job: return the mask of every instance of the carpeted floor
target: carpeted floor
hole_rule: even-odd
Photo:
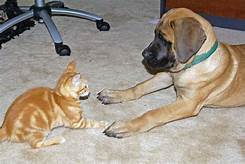
[[[87,77],[92,93],[89,99],[82,102],[82,106],[87,116],[94,119],[111,121],[135,117],[146,111],[174,101],[175,95],[173,88],[148,95],[137,101],[107,106],[101,104],[96,98],[96,93],[105,88],[126,88],[150,77],[141,63],[142,58],[141,51],[153,39],[154,24],[148,23],[159,16],[159,0],[150,1],[134,0],[127,1],[119,0],[65,0],[67,6],[94,12],[104,17],[111,25],[111,30],[107,32],[98,32],[94,23],[74,18],[60,17],[53,17],[63,37],[65,43],[71,47],[72,51],[71,57],[59,57],[55,52],[50,38],[44,25],[39,24],[16,39],[4,44],[0,52],[0,122],[2,122],[7,108],[15,98],[27,89],[38,86],[45,86],[54,87],[57,80],[69,61],[76,60],[80,72]],[[203,109],[197,117],[187,119],[171,123],[143,134],[120,140],[104,136],[100,130],[74,130],[62,128],[55,130],[51,135],[63,135],[67,141],[61,145],[34,150],[27,144],[14,144],[6,142],[0,144],[0,163],[64,163],[68,164],[79,163],[204,163],[245,163],[245,107],[234,109]],[[245,32],[215,28],[219,40],[230,43],[245,43]],[[34,2],[31,0],[19,0],[20,4],[28,5]]]

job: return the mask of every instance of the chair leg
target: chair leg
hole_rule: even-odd
[[[33,14],[33,10],[29,10],[31,11],[28,11],[11,19],[1,25],[0,26],[0,33],[4,32],[5,31],[11,27],[23,21],[33,17],[34,13]]]
[[[55,46],[56,52],[61,56],[69,56],[71,52],[70,48],[67,45],[63,45],[63,41],[59,32],[56,26],[46,10],[42,10],[39,12],[39,16],[43,19],[43,21],[47,28],[51,36]]]
[[[44,23],[46,26],[52,38],[54,43],[62,43],[63,41],[59,32],[56,26],[46,10],[41,10],[39,13],[40,17],[43,19]]]
[[[97,29],[99,29],[101,31],[109,31],[110,27],[110,25],[106,22],[104,21],[102,17],[96,15],[82,10],[79,10],[67,8],[57,8],[51,7],[51,13],[53,16],[57,16],[61,15],[62,16],[67,16],[76,17],[89,20],[95,22],[96,22]],[[23,7],[20,7],[22,11],[28,11],[30,7],[26,6],[21,6]]]
[[[110,26],[107,22],[103,21],[103,17],[102,19],[101,17],[91,13],[85,11],[72,9],[66,8],[51,8],[51,11],[52,15],[56,15],[69,16],[76,17],[89,20],[95,22],[96,22],[97,29],[99,29],[101,31],[109,31],[110,27]]]
[[[23,6],[19,8],[26,13],[22,14],[9,20],[0,26],[0,34],[6,30],[14,25],[23,21],[31,18],[34,17],[34,14],[38,14],[38,15],[43,21],[46,26],[51,37],[55,45],[56,52],[61,56],[69,56],[71,52],[70,48],[66,45],[63,45],[63,41],[61,36],[57,28],[48,12],[46,8],[39,7],[37,11],[34,11],[36,7],[32,8],[31,8],[27,6]],[[69,16],[76,17],[89,20],[95,22],[97,27],[100,31],[109,31],[110,27],[108,23],[103,21],[103,18],[94,14],[85,11],[73,9],[71,9],[63,7],[60,8],[50,7],[51,11],[51,15],[56,15]]]
[[[66,8],[51,8],[51,11],[52,15],[60,15],[69,16],[78,17],[84,19],[91,20],[89,21],[94,21],[94,22],[103,20],[102,18],[96,15],[85,11],[72,9]]]

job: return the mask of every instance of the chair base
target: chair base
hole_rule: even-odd
[[[63,44],[63,41],[61,36],[56,26],[51,18],[51,16],[67,16],[76,17],[84,19],[95,22],[96,24],[97,29],[101,31],[109,31],[110,27],[111,26],[100,17],[94,14],[85,11],[72,9],[65,7],[64,6],[63,2],[52,1],[47,3],[44,7],[39,7],[36,5],[30,7],[24,6],[20,7],[20,9],[25,12],[24,13],[15,17],[0,25],[0,34],[2,33],[11,27],[23,21],[33,18],[37,21],[42,22],[43,22],[48,30],[51,37],[55,46],[56,53],[60,55],[61,56],[69,56],[71,52],[69,46]]]

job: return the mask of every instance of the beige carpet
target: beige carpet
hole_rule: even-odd
[[[127,1],[119,0],[65,0],[67,6],[94,12],[104,17],[111,25],[111,30],[107,32],[98,32],[94,23],[74,18],[60,17],[54,18],[66,44],[70,45],[72,52],[72,57],[59,57],[55,52],[50,38],[44,26],[39,24],[16,39],[4,44],[0,54],[0,122],[2,122],[7,108],[15,98],[27,89],[37,86],[54,86],[56,81],[69,61],[73,59],[77,61],[78,68],[88,79],[92,93],[91,98],[81,103],[87,116],[94,119],[110,121],[135,117],[150,109],[172,102],[176,98],[173,88],[146,96],[137,101],[127,103],[104,106],[96,98],[96,93],[105,88],[127,88],[152,76],[146,72],[141,62],[142,58],[141,51],[152,40],[154,27],[150,22],[159,16],[159,0],[150,1],[134,0]],[[6,142],[0,144],[0,164],[19,163],[63,163],[67,164],[80,163],[195,163],[228,163],[245,163],[245,107],[230,109],[203,109],[199,116],[171,123],[153,130],[147,133],[120,140],[106,137],[100,130],[73,130],[62,128],[56,129],[52,135],[63,135],[67,141],[61,145],[36,150],[32,150],[28,144],[14,144]],[[231,43],[245,43],[245,32],[215,28],[218,38],[223,41]],[[19,2],[26,5],[31,4],[33,0],[19,0]]]

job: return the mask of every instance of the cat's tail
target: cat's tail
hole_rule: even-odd
[[[6,131],[4,127],[1,127],[0,130],[0,142],[1,142],[7,139],[7,136]]]

